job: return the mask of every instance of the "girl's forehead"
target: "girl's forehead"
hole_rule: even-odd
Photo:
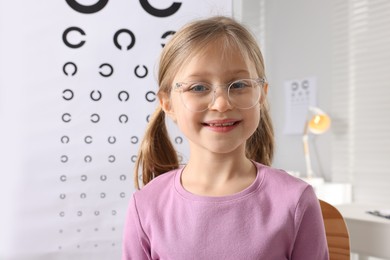
[[[177,76],[184,77],[195,75],[200,75],[198,76],[207,75],[230,74],[247,77],[255,73],[253,64],[248,57],[248,55],[235,46],[222,46],[219,44],[209,44],[192,52],[191,55],[187,56],[180,68],[177,72]]]
[[[211,54],[218,53],[219,57],[224,58],[231,58],[233,55],[236,59],[239,55],[242,58],[247,55],[247,50],[244,50],[244,48],[240,48],[238,43],[228,39],[224,37],[221,37],[204,43],[199,45],[195,45],[193,48],[192,56],[196,56],[200,57],[204,56],[208,57]]]

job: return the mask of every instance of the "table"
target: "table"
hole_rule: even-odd
[[[346,204],[342,205],[335,205],[343,216],[346,222],[349,231],[351,248],[351,252],[359,254],[359,260],[364,259],[368,259],[368,256],[386,259],[390,259],[390,219],[374,216],[365,212],[372,210],[380,210],[389,209],[390,205],[385,206],[383,205],[373,205],[351,204]]]
[[[300,178],[310,184],[313,188],[318,198],[329,203],[333,205],[337,205],[344,204],[352,202],[352,185],[349,183],[345,183],[325,182],[323,178],[313,177],[315,178]]]

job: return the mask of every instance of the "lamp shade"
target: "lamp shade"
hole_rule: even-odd
[[[330,118],[325,112],[318,108],[314,107],[310,107],[309,110],[310,115],[307,126],[309,131],[314,134],[321,134],[325,132],[329,129],[331,123],[331,119]]]

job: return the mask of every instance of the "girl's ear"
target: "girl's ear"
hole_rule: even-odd
[[[176,121],[176,116],[173,109],[171,97],[168,94],[164,93],[165,94],[161,94],[159,98],[161,108],[163,109],[164,113],[170,117],[175,123]]]
[[[267,95],[268,91],[268,84],[269,83],[265,82],[262,89],[262,92],[260,100],[260,104],[263,104],[266,100]]]
[[[264,94],[267,95],[268,91],[268,84],[269,83],[265,82],[263,87],[264,89]]]

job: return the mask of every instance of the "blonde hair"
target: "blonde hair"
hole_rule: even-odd
[[[158,78],[159,88],[157,95],[161,98],[164,95],[170,95],[171,90],[175,73],[184,63],[188,59],[200,52],[207,45],[216,41],[224,43],[222,47],[228,50],[232,47],[239,50],[244,57],[255,66],[258,77],[265,78],[264,65],[263,57],[255,39],[249,31],[243,26],[231,18],[220,16],[195,21],[186,25],[176,33],[164,48],[160,58]],[[179,162],[177,153],[169,137],[165,122],[165,114],[161,107],[158,107],[151,118],[143,140],[141,144],[134,170],[135,176],[135,185],[138,190],[140,187],[140,176],[143,184],[144,186],[154,178],[166,172],[179,167]],[[274,147],[274,139],[273,128],[268,109],[268,105],[265,99],[260,104],[261,119],[257,128],[253,135],[247,140],[246,147],[246,155],[248,158],[266,165],[271,165],[273,157]],[[141,169],[141,176],[138,175]]]

